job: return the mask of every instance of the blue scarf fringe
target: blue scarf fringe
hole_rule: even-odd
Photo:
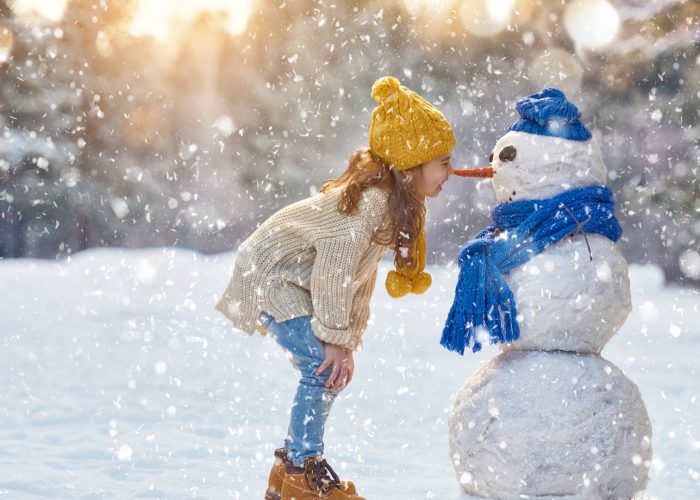
[[[614,196],[606,186],[593,186],[568,190],[552,198],[540,200],[523,200],[495,206],[491,213],[494,224],[479,233],[462,248],[459,255],[460,272],[455,292],[455,297],[443,330],[441,344],[448,349],[464,354],[465,347],[470,347],[474,353],[481,349],[483,338],[477,338],[477,331],[484,329],[483,337],[488,338],[492,344],[515,341],[520,337],[514,296],[502,275],[521,265],[564,237],[582,232],[601,234],[615,242],[621,237],[622,230],[614,214]]]

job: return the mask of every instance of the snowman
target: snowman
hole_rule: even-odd
[[[494,223],[468,242],[459,254],[460,276],[440,343],[462,355],[466,348],[476,352],[487,342],[500,345],[501,353],[470,377],[457,393],[449,416],[449,446],[458,479],[466,494],[492,498],[630,498],[646,486],[651,455],[651,427],[638,387],[599,353],[624,322],[631,308],[627,263],[616,245],[622,231],[615,216],[613,194],[605,185],[606,171],[598,144],[580,120],[580,112],[558,89],[550,88],[516,101],[519,118],[496,143],[487,168],[456,171],[457,176],[491,178],[498,204],[491,212]]]

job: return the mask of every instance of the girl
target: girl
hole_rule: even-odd
[[[387,291],[394,297],[423,292],[431,285],[430,275],[425,272],[425,197],[436,197],[452,171],[450,156],[456,142],[451,126],[437,109],[392,77],[384,77],[375,82],[371,94],[378,104],[372,114],[369,131],[369,148],[360,148],[351,157],[348,168],[338,179],[324,182],[321,193],[286,207],[269,218],[238,248],[232,279],[216,308],[248,334],[269,332],[274,340],[291,355],[292,363],[301,373],[284,448],[277,450],[265,498],[269,500],[298,498],[359,499],[352,482],[342,482],[322,456],[324,426],[336,394],[351,382],[354,370],[353,351],[358,349],[369,317],[369,303],[375,283],[378,263],[388,247],[393,248],[395,267],[386,278]]]

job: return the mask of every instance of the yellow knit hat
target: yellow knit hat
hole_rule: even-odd
[[[427,101],[411,90],[402,86],[396,78],[388,76],[377,79],[372,88],[372,96],[378,105],[372,112],[369,130],[369,147],[374,154],[398,170],[405,170],[422,164],[452,151],[457,143],[452,128],[441,112]]]
[[[395,77],[387,76],[377,80],[372,87],[372,96],[378,104],[372,113],[369,131],[369,145],[372,152],[397,170],[407,170],[439,157],[452,151],[457,143],[451,126],[440,111],[424,99],[409,89],[400,85]],[[398,298],[410,292],[418,294],[425,292],[431,285],[432,279],[430,275],[423,271],[426,264],[426,252],[425,229],[423,228],[413,244],[413,255],[415,264],[413,268],[398,267],[387,274],[385,286],[390,296]]]

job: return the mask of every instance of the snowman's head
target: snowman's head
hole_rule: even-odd
[[[542,91],[518,100],[515,106],[521,118],[509,127],[508,132],[498,140],[490,158],[493,174],[492,180],[498,202],[502,203],[522,199],[536,199],[549,198],[572,188],[605,183],[606,171],[597,142],[592,137],[591,133],[580,121],[581,114],[575,105],[567,100],[563,92],[553,88],[547,88]]]
[[[490,157],[490,162],[493,172],[492,182],[498,203],[504,203],[524,199],[538,199],[549,198],[572,188],[605,184],[606,171],[597,142],[592,138],[585,141],[577,141],[516,131],[510,131],[498,140]]]
[[[589,131],[579,120],[581,114],[575,105],[568,101],[559,89],[547,88],[542,91],[518,100],[515,106],[521,118],[509,127],[508,132],[498,140],[489,158],[490,165],[483,169],[456,171],[457,175],[491,177],[497,201],[503,203],[524,199],[538,199],[549,198],[572,188],[605,184],[606,172],[599,147]]]

